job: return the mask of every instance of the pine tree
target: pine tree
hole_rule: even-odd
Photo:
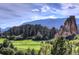
[[[36,55],[35,49],[32,49],[31,53],[32,55]]]
[[[65,46],[64,48],[65,43],[65,39],[64,41],[63,37],[58,37],[60,38],[56,39],[53,45],[53,50],[51,50],[51,54],[57,55],[61,55],[65,54],[66,50]]]

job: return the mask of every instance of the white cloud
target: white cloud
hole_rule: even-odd
[[[49,18],[56,19],[57,17],[53,15],[49,16],[44,18]]]
[[[53,15],[49,16],[43,16],[39,15],[35,15],[31,17],[33,19],[31,20],[36,20],[45,19],[49,18],[56,19],[57,17]]]
[[[79,15],[79,12],[78,11],[79,11],[79,4],[71,4],[71,3],[65,3],[65,4],[63,3],[61,5],[60,9],[56,9],[57,8],[51,7],[48,5],[47,4],[43,4],[41,8],[38,9],[34,9],[32,10],[33,12],[39,12],[39,13],[35,13],[31,18],[32,20],[46,19],[46,18],[63,18],[63,17],[67,17],[71,15],[75,15],[77,18],[79,18],[78,14]],[[47,15],[48,13],[49,15]],[[40,12],[39,11],[40,11]]]
[[[50,7],[46,5],[45,5],[41,8],[41,12],[46,12],[50,10]]]
[[[37,9],[33,9],[32,12],[39,12],[41,10]]]
[[[41,8],[42,14],[43,12],[53,14],[55,16],[59,15],[58,19],[61,15],[61,17],[66,17],[72,15],[76,15],[74,16],[79,17],[78,14],[79,16],[79,4],[74,4],[66,3],[64,4],[62,3],[60,8],[62,9],[57,9],[53,7],[51,7],[47,5],[46,5]]]
[[[55,13],[54,9],[55,11],[55,8],[53,8],[53,11],[51,7],[46,4],[43,4],[41,8],[37,9],[33,9],[32,12],[37,12],[33,14],[35,15],[32,15],[31,19],[34,20],[44,19],[49,18],[58,18],[54,15],[50,15],[52,13]],[[50,14],[48,15],[46,14]],[[39,12],[39,13],[38,14],[38,12]]]
[[[79,4],[61,4],[61,10],[56,10],[56,13],[60,15],[65,16],[73,15],[78,16],[79,14],[78,10],[79,12]]]

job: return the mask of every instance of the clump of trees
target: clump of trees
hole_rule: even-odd
[[[47,35],[44,35],[44,36],[39,32],[38,31],[37,35],[32,38],[34,40],[48,40],[49,39]]]
[[[0,45],[0,54],[9,55],[14,55],[15,53],[15,49],[13,45],[10,41],[6,39],[7,40],[3,40],[5,41],[1,44]]]
[[[7,48],[4,47],[0,49],[0,54],[7,55],[14,55],[15,53],[14,49],[13,49],[9,47]]]
[[[79,47],[78,49],[79,46],[74,43],[74,41],[66,40],[66,39],[62,37],[57,37],[59,38],[54,39],[52,45],[51,54],[56,55],[76,55],[77,54],[78,56],[79,52]]]
[[[65,41],[63,37],[59,37],[54,41],[52,51],[51,49],[51,54],[57,55],[61,55],[65,54],[66,50],[65,45]]]

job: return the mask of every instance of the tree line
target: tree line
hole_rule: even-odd
[[[18,39],[26,39],[27,37],[27,39],[31,38],[35,40],[36,38],[40,38],[37,40],[47,40],[53,38],[54,38],[55,35],[57,31],[58,30],[54,27],[53,27],[50,29],[45,26],[43,26],[39,24],[38,25],[36,24],[37,25],[25,24],[27,25],[16,26],[11,28],[7,31],[6,31],[2,34],[6,36],[4,37],[8,37],[11,36],[9,37],[13,36],[11,37],[15,36],[17,40]]]

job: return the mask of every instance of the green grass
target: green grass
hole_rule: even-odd
[[[31,40],[23,40],[11,41],[13,43],[14,47],[15,47],[19,50],[25,50],[29,48],[32,49],[34,48],[35,50],[39,50],[42,44],[41,41],[34,41],[30,39]],[[6,39],[4,38],[0,38],[0,43],[4,43],[2,42]]]
[[[39,50],[41,46],[41,42],[39,41],[26,40],[21,40],[19,41],[12,41],[13,45],[17,48],[21,50],[24,50],[29,48],[31,49],[35,48],[33,49]]]
[[[4,38],[0,38],[0,43],[4,43],[2,42],[6,39]]]

